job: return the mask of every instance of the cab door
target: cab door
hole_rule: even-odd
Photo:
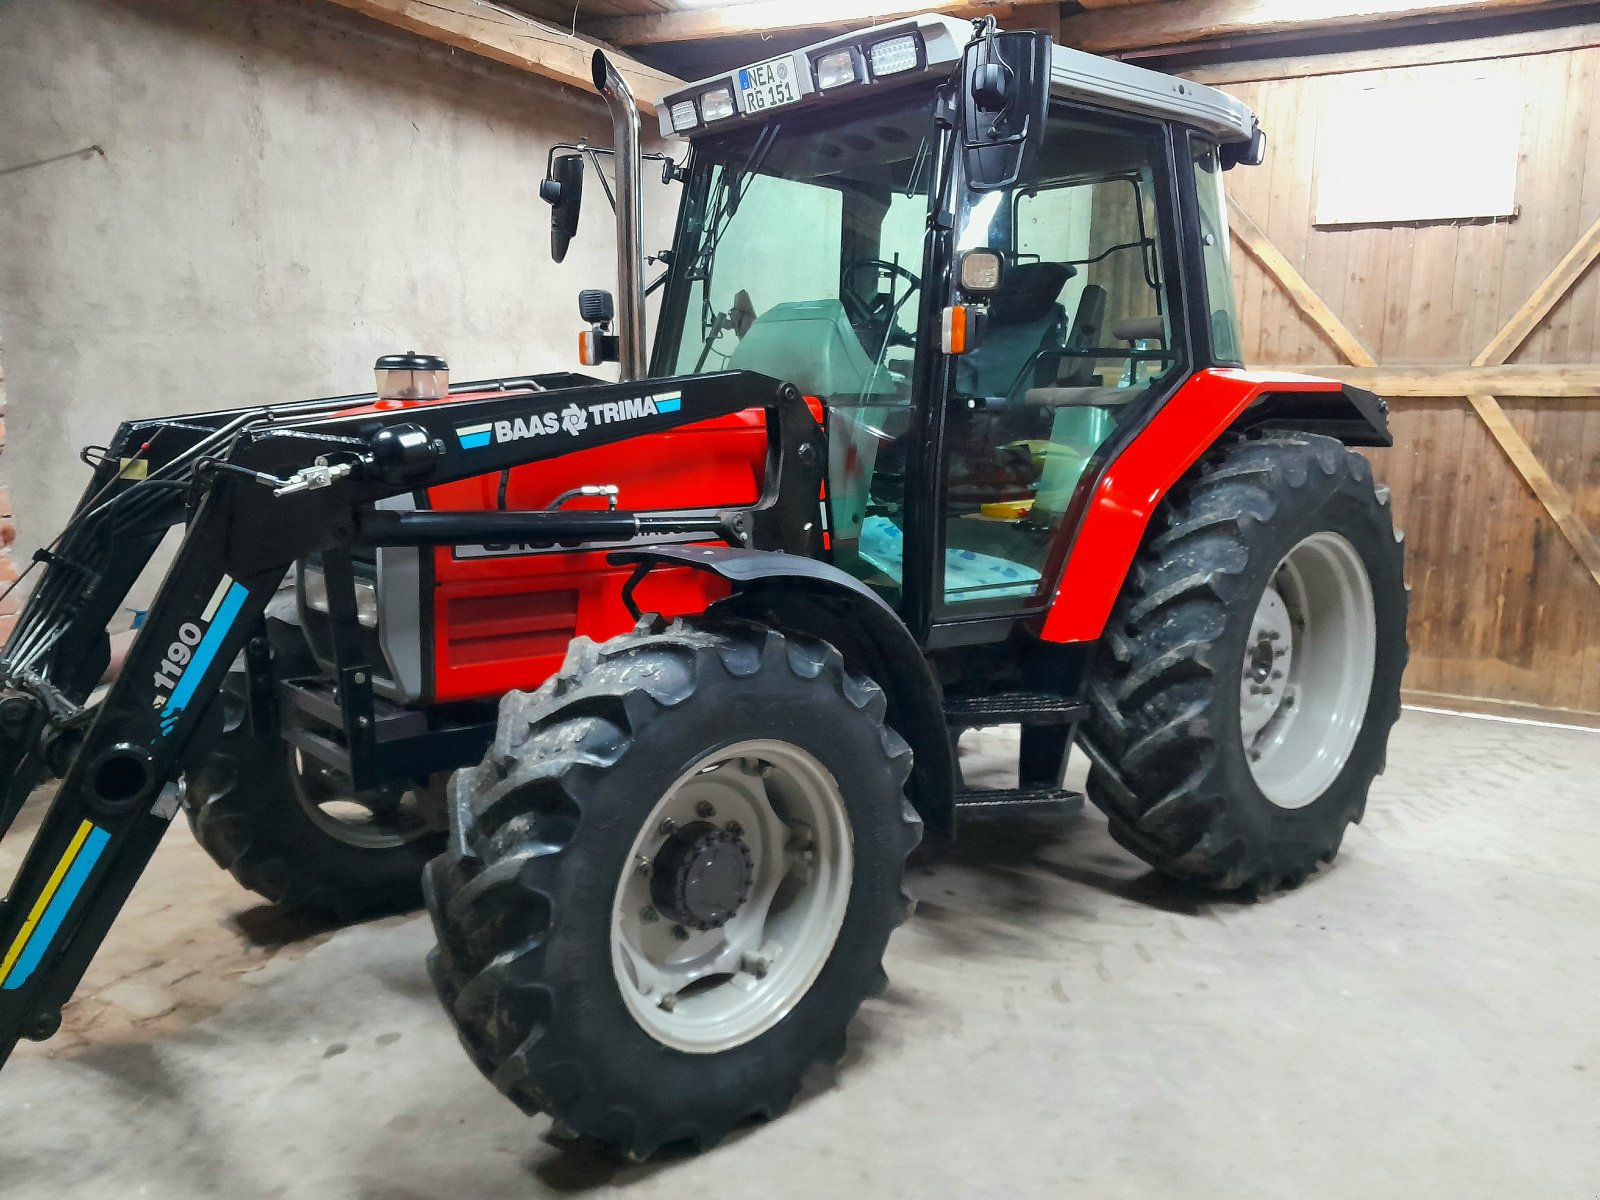
[[[1004,259],[999,287],[983,300],[975,346],[953,360],[953,387],[942,430],[942,468],[936,524],[941,540],[932,608],[936,626],[993,617],[1002,631],[1017,616],[1048,604],[1087,488],[1120,432],[1137,426],[1187,372],[1177,233],[1178,211],[1169,133],[1160,125],[1059,106],[1052,110],[1044,141],[1014,188],[968,193],[958,213],[955,254],[987,247]]]

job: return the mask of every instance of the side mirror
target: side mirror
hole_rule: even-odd
[[[584,175],[584,162],[581,154],[573,153],[555,159],[549,176],[541,182],[539,192],[541,198],[552,205],[551,226],[551,258],[558,263],[563,261],[572,238],[578,230],[582,199]]]
[[[997,31],[989,21],[966,48],[962,63],[959,125],[968,182],[975,190],[995,190],[1013,185],[1023,172],[1025,164],[1043,134],[1049,98],[1051,42],[1047,34],[1035,31]]]
[[[1223,170],[1229,170],[1238,165],[1259,166],[1264,163],[1266,155],[1266,135],[1258,125],[1253,131],[1249,142],[1236,142],[1221,144],[1218,151],[1220,165]]]

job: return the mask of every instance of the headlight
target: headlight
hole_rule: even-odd
[[[358,622],[364,627],[375,630],[378,625],[378,600],[375,584],[370,580],[355,578],[354,587]],[[306,604],[311,610],[328,615],[330,611],[326,579],[322,571],[307,567],[303,573]]]
[[[698,124],[698,116],[694,100],[684,100],[672,104],[670,111],[671,121],[674,131],[679,132],[689,129]]]
[[[916,34],[908,34],[877,42],[870,46],[869,55],[873,74],[880,77],[914,69],[917,65],[918,55],[918,38]]]
[[[701,109],[706,122],[718,121],[734,114],[734,104],[731,91],[725,87],[704,93],[701,98]]]
[[[822,56],[815,62],[815,74],[818,88],[822,91],[856,82],[858,78],[854,51],[848,47]]]

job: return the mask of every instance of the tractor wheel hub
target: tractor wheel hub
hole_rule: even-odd
[[[709,931],[725,925],[737,912],[749,894],[754,866],[748,849],[740,835],[704,822],[695,822],[674,832],[656,855],[651,877],[651,894],[655,907],[665,918],[692,930]]]

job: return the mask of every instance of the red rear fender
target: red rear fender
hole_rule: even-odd
[[[1195,374],[1177,391],[1103,473],[1089,501],[1055,595],[1038,634],[1044,640],[1054,642],[1095,641],[1101,635],[1155,509],[1174,484],[1259,397],[1292,393],[1340,392],[1344,386],[1335,381],[1297,374],[1212,368]]]

